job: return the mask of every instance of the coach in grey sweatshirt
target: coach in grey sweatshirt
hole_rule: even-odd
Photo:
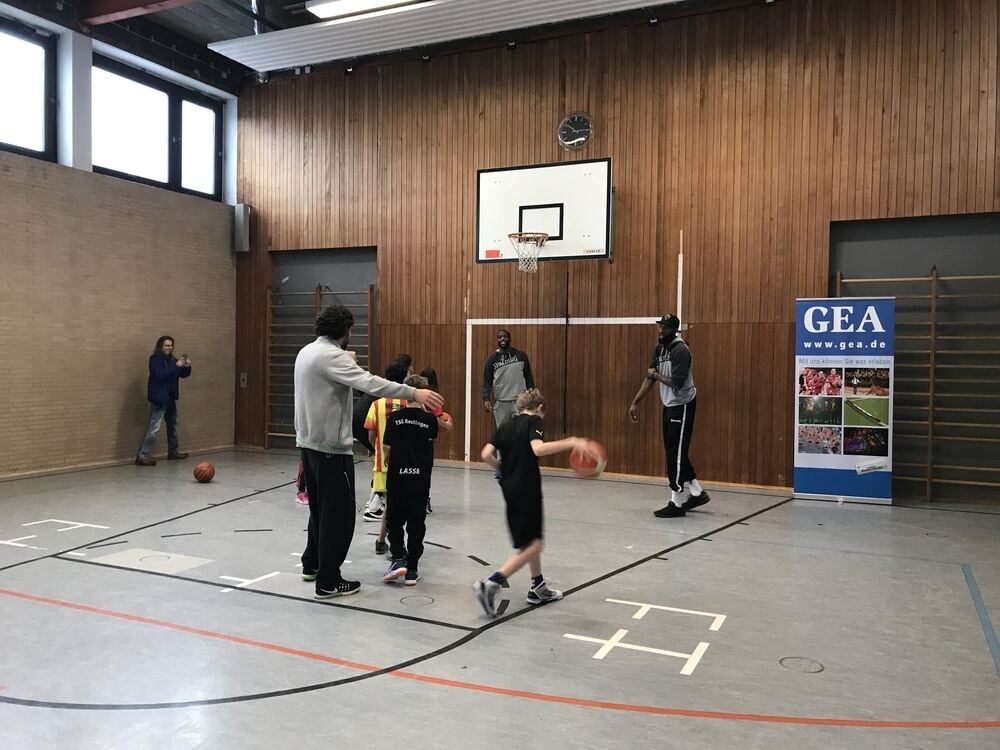
[[[497,429],[513,415],[515,403],[520,393],[535,386],[529,360],[525,353],[512,347],[510,333],[505,329],[500,329],[497,334],[497,349],[486,362],[484,370],[482,392],[485,410],[493,412]]]
[[[432,407],[442,407],[443,397],[428,389],[418,389],[389,381],[367,372],[357,364],[355,353],[348,351],[353,315],[344,305],[332,305],[316,319],[315,330],[318,338],[298,353],[294,369],[294,393],[296,444],[301,450],[310,513],[306,548],[301,557],[303,580],[316,582],[316,598],[324,599],[352,594],[360,589],[360,582],[343,580],[341,569],[353,537],[355,521],[355,494],[352,421],[353,409],[352,388],[378,396],[402,398]]]

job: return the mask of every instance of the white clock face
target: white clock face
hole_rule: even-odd
[[[581,149],[590,139],[593,133],[593,125],[590,116],[581,112],[577,112],[567,115],[562,121],[557,130],[557,139],[560,145],[566,149],[575,150]]]

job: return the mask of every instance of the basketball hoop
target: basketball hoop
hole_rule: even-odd
[[[547,233],[529,232],[510,233],[508,236],[518,256],[518,269],[524,272],[533,273],[537,272],[537,260],[542,247],[550,237]]]

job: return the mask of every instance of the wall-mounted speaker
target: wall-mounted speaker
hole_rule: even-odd
[[[250,253],[250,236],[251,208],[248,204],[240,203],[234,206],[233,243],[233,249],[235,253]]]

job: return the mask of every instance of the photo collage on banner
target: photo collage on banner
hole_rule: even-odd
[[[795,496],[891,503],[892,390],[893,386],[895,300],[890,298],[797,299],[796,303],[795,430],[794,492]]]

